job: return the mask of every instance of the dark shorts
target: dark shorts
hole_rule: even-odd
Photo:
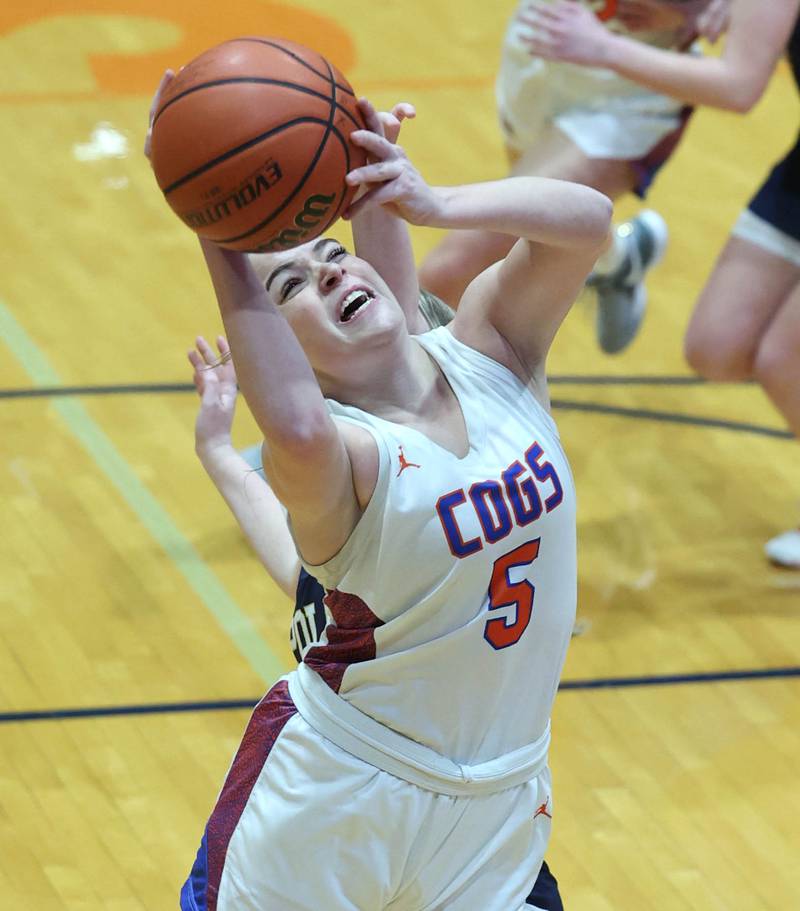
[[[749,204],[750,211],[786,235],[800,241],[800,136],[798,142],[784,158],[776,165]]]
[[[526,903],[548,911],[563,911],[564,907],[560,896],[557,881],[548,868],[547,863],[543,862],[533,890],[526,900]]]

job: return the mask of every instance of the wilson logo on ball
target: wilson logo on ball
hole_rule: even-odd
[[[302,210],[295,216],[294,223],[298,229],[284,229],[274,238],[258,248],[263,252],[274,252],[292,248],[303,242],[307,235],[316,228],[325,217],[336,199],[336,195],[314,194],[306,199]]]
[[[210,203],[204,208],[185,213],[181,217],[189,227],[194,229],[219,222],[253,203],[280,180],[283,175],[278,163],[270,159],[256,172],[254,176],[224,198],[214,203]]]

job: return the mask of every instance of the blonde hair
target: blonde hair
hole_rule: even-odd
[[[455,315],[455,311],[439,298],[424,289],[420,289],[419,300],[419,310],[431,329],[439,328],[448,324],[452,321]]]

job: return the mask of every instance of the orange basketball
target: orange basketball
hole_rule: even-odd
[[[365,127],[352,88],[342,74],[317,52],[288,40],[263,37],[244,37],[225,42],[201,54],[179,72],[161,99],[153,121],[151,159],[157,181],[172,210],[196,233],[228,248],[250,252],[286,250],[323,234],[347,206],[354,192],[343,180],[348,171],[365,163],[365,152],[350,142],[350,132]]]

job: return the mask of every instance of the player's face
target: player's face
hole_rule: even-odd
[[[269,296],[290,324],[313,366],[328,372],[328,360],[334,356],[340,359],[344,350],[353,355],[356,348],[368,345],[370,341],[396,331],[399,324],[405,325],[402,312],[396,299],[377,271],[367,262],[351,254],[334,238],[323,238],[285,252],[253,255],[251,261]]]

